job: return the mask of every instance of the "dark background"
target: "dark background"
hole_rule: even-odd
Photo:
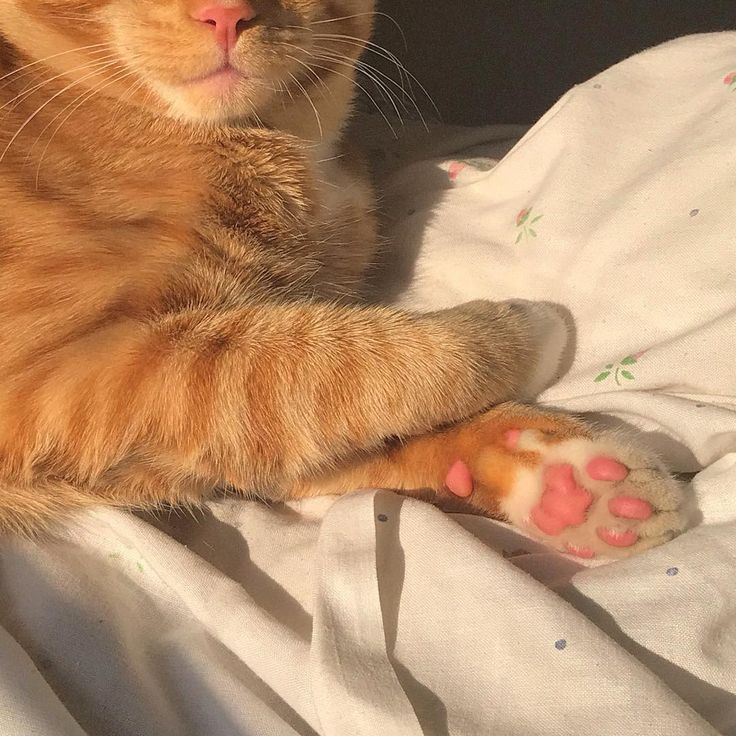
[[[569,88],[634,53],[661,42],[691,33],[736,29],[736,0],[381,0],[379,8],[396,19],[407,36],[408,50],[404,49],[400,35],[388,20],[381,18],[376,39],[397,54],[425,86],[441,110],[443,121],[468,124],[491,123],[532,123]]]

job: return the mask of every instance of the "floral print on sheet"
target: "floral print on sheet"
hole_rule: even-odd
[[[450,162],[448,168],[448,176],[451,182],[456,183],[462,172],[469,168],[478,172],[486,172],[491,170],[494,166],[496,162],[488,158],[469,158]]]
[[[532,207],[526,207],[517,214],[515,222],[517,230],[517,235],[515,243],[518,244],[523,240],[528,240],[532,238],[536,238],[538,234],[536,229],[533,227],[538,221],[542,219],[544,215],[536,213]]]
[[[723,79],[723,84],[729,87],[732,91],[736,91],[736,71],[732,71],[726,75]]]
[[[605,366],[605,369],[594,378],[594,383],[602,383],[611,380],[615,381],[617,386],[622,386],[629,382],[635,381],[636,377],[632,369],[648,351],[646,350],[638,353],[626,356],[617,363],[611,363]]]

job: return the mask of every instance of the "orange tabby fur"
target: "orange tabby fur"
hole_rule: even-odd
[[[524,310],[481,301],[435,314],[415,315],[388,308],[360,306],[361,289],[377,253],[370,187],[335,156],[353,95],[353,64],[371,32],[373,0],[252,0],[259,17],[242,34],[228,61],[237,71],[224,88],[201,79],[223,63],[209,27],[189,17],[201,3],[194,0],[7,0],[0,20],[0,357],[0,528],[34,530],[75,509],[101,503],[140,507],[197,503],[219,486],[278,499],[378,485],[420,494],[426,487],[447,498],[444,475],[455,458],[466,458],[479,476],[473,505],[492,515],[524,465],[535,462],[535,453],[510,452],[499,439],[509,426],[552,428],[559,438],[588,436],[588,429],[573,418],[508,405],[468,423],[429,435],[519,394],[528,378],[535,347]]]
[[[414,435],[465,417],[518,391],[525,376],[529,348],[521,314],[491,305],[419,317],[388,309],[351,306],[376,252],[376,238],[368,187],[326,156],[345,119],[352,93],[344,68],[325,60],[319,84],[293,64],[291,69],[317,105],[323,138],[315,129],[317,118],[296,88],[275,92],[289,84],[278,40],[313,54],[310,31],[286,28],[273,40],[264,37],[280,25],[317,28],[319,21],[330,21],[330,32],[368,39],[373,3],[369,1],[258,3],[261,23],[242,35],[235,59],[245,69],[261,66],[270,76],[268,82],[245,82],[226,104],[207,91],[186,88],[172,106],[178,80],[198,77],[215,50],[208,30],[186,16],[195,3],[172,0],[143,3],[121,0],[13,0],[1,17],[2,110],[0,328],[0,524],[7,528],[32,528],[63,511],[99,502],[138,506],[197,501],[219,485],[283,498],[296,482],[335,467],[356,453],[381,447],[389,437]],[[162,78],[172,80],[167,99],[152,91]],[[339,44],[336,49],[354,59],[361,48]],[[109,68],[95,61],[110,50]],[[104,51],[73,49],[105,43]]]

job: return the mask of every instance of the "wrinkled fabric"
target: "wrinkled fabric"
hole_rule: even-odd
[[[476,298],[524,298],[553,302],[568,309],[576,331],[564,376],[540,398],[549,405],[603,416],[611,423],[625,423],[678,471],[695,474],[691,487],[699,510],[697,526],[664,546],[627,561],[586,567],[537,545],[499,522],[446,513],[384,491],[273,507],[232,499],[210,503],[202,513],[152,520],[104,508],[80,515],[59,540],[37,543],[7,539],[0,544],[0,728],[2,736],[281,736],[477,736],[623,736],[736,734],[736,242],[733,222],[736,204],[736,33],[687,37],[636,56],[572,90],[529,132],[503,127],[469,131],[443,128],[390,145],[375,138],[372,152],[381,169],[387,219],[396,250],[380,284],[381,296],[405,307],[433,309]]]

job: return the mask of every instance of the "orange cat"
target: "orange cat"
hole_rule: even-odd
[[[222,486],[277,499],[379,486],[444,501],[460,497],[480,512],[507,519],[553,545],[582,556],[630,553],[664,541],[683,528],[682,490],[650,457],[572,417],[511,404],[488,408],[523,394],[545,369],[535,309],[481,301],[424,316],[358,304],[362,285],[377,253],[369,187],[338,161],[337,148],[354,92],[354,64],[371,32],[375,3],[362,0],[5,0],[0,21],[0,527],[31,532],[78,508],[103,503],[134,507],[196,503]]]

